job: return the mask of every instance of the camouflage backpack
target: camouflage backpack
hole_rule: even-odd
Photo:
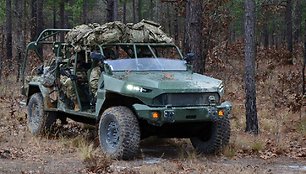
[[[133,25],[134,24],[127,24],[128,42],[148,42],[167,43],[173,43],[173,39],[169,37],[161,30],[161,26],[153,21],[143,20],[142,21]]]
[[[169,43],[173,43],[173,39],[165,34],[161,29],[160,25],[152,21],[142,20],[141,22],[134,24],[130,23],[126,25],[119,21],[111,22],[101,25],[95,23],[86,25],[85,24],[77,26],[67,33],[66,38],[68,42],[73,46],[75,51],[78,52],[81,50],[85,50],[89,47],[97,45],[110,43],[131,42],[129,43],[138,42],[142,43],[146,42]]]
[[[85,37],[83,44],[91,46],[99,44],[111,43],[120,42],[124,41],[126,36],[125,35],[125,26],[122,22],[118,21],[114,21],[116,22],[110,22],[97,27],[88,33]]]

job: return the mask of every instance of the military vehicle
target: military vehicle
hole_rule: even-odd
[[[232,106],[228,101],[222,102],[222,97],[224,93],[223,81],[195,73],[192,69],[193,54],[189,53],[184,57],[177,46],[171,43],[111,43],[94,45],[87,49],[83,49],[73,52],[74,46],[63,40],[63,34],[69,32],[69,29],[47,29],[42,32],[36,41],[30,43],[27,48],[27,56],[32,49],[41,61],[31,71],[27,71],[29,56],[25,58],[22,70],[23,76],[22,94],[27,98],[26,102],[28,110],[27,118],[29,131],[35,136],[44,135],[45,131],[50,129],[57,119],[65,123],[67,118],[80,122],[96,125],[101,148],[104,153],[115,159],[130,159],[135,157],[139,150],[140,141],[146,137],[153,136],[164,138],[190,138],[192,144],[197,152],[207,154],[216,152],[227,144],[230,138],[230,126],[229,117]],[[97,61],[100,63],[102,72],[99,79],[96,97],[91,91],[88,79],[93,66]],[[72,77],[72,87],[76,97],[79,110],[75,110],[75,103],[67,97],[60,81],[61,76]],[[40,55],[40,50],[50,44],[53,48],[52,63],[46,64],[46,58]],[[87,72],[87,79],[79,80],[76,76],[79,71]],[[78,63],[82,58],[84,64],[81,70]],[[68,71],[62,73],[63,68]],[[32,72],[28,76],[26,72]]]

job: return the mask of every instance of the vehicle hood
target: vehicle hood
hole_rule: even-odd
[[[111,77],[121,81],[126,85],[130,84],[149,89],[156,89],[161,90],[164,92],[218,92],[219,87],[223,81],[216,79],[203,75],[186,71],[187,72],[115,72]]]

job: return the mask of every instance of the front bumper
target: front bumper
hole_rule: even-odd
[[[146,105],[138,104],[134,104],[133,106],[139,118],[142,119],[146,120],[151,124],[158,126],[162,126],[164,123],[185,122],[209,121],[216,121],[225,117],[228,117],[232,109],[232,104],[229,102],[225,102],[220,105],[214,106],[206,106],[184,107],[174,107],[170,106],[160,107],[150,107]],[[158,117],[154,117],[153,114],[155,114],[158,113]],[[220,111],[224,114],[223,115],[219,114],[219,110]]]

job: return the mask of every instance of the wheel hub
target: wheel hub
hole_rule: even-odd
[[[118,124],[116,122],[112,121],[108,124],[107,129],[107,135],[106,142],[108,145],[110,147],[114,149],[118,146],[119,140],[119,131]]]

